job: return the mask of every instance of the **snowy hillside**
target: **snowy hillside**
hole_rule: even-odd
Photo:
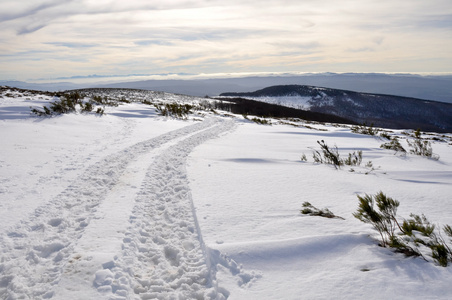
[[[85,90],[73,113],[39,117],[30,113],[31,107],[40,111],[61,100],[60,95],[2,88],[0,102],[0,299],[363,299],[449,299],[452,292],[452,266],[440,267],[429,255],[409,257],[378,245],[379,234],[370,226],[353,217],[358,207],[358,196],[373,195],[380,191],[401,202],[396,216],[402,221],[412,214],[424,215],[439,228],[452,223],[452,134],[422,134],[422,140],[431,144],[434,154],[433,158],[381,149],[381,145],[396,137],[408,152],[415,137],[411,130],[384,130],[375,135],[355,133],[363,129],[356,126],[313,122],[245,117],[215,110],[210,100],[173,94],[131,90]],[[320,140],[337,149],[344,158],[351,152],[363,151],[361,165],[336,167],[313,161],[313,150],[320,151]],[[304,202],[329,210],[341,218],[324,218],[299,213]],[[190,109],[179,118],[160,115],[172,107],[173,102]],[[91,99],[93,107],[81,112]]]
[[[221,93],[222,97],[243,97],[254,100],[322,113],[330,114],[344,118],[360,124],[373,124],[378,127],[395,128],[401,129],[405,128],[420,129],[425,131],[446,132],[452,132],[452,104],[398,96],[364,93],[328,88],[300,85],[278,85],[247,93]]]

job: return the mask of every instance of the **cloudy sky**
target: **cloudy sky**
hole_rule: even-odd
[[[304,72],[452,72],[452,0],[201,0],[0,0],[0,79],[31,80],[45,78],[51,79],[76,76],[178,73],[191,73]]]

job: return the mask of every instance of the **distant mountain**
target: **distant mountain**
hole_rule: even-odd
[[[265,88],[254,92],[240,93],[221,93],[221,97],[242,97],[269,103],[275,103],[286,106],[305,109],[309,111],[335,115],[361,124],[365,123],[380,127],[399,129],[415,129],[419,128],[424,131],[447,132],[452,132],[452,104],[390,95],[364,93],[335,89],[301,85],[280,85]]]
[[[342,74],[332,73],[288,74],[251,76],[247,77],[236,77],[232,76],[225,78],[199,79],[182,78],[177,80],[173,79],[161,79],[134,81],[120,81],[131,79],[116,77],[93,77],[83,83],[75,77],[63,80],[69,82],[42,83],[33,83],[5,81],[0,81],[0,85],[4,85],[29,89],[54,91],[81,88],[97,87],[142,89],[197,96],[217,96],[224,91],[249,92],[275,85],[299,85],[322,86],[337,89],[350,90],[368,93],[386,94],[452,103],[452,75],[432,75],[424,76],[413,74],[350,73]]]
[[[389,74],[367,73],[349,73],[345,74],[327,73],[292,75],[288,74],[277,76],[260,76],[220,78],[214,79],[168,80],[149,80],[130,82],[115,83],[96,85],[91,84],[90,86],[95,87],[130,88],[153,90],[197,96],[216,96],[225,91],[246,92],[250,92],[270,86],[279,85],[300,85],[323,86],[335,89],[353,90],[362,92],[394,95],[439,101],[452,103],[452,76],[448,75],[434,76],[423,76],[412,74]]]

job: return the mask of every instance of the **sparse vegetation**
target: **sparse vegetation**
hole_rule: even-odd
[[[88,113],[94,110],[94,105],[93,105],[96,101],[92,99],[88,101],[83,101],[87,96],[76,91],[68,93],[60,94],[55,95],[60,98],[57,101],[51,102],[49,107],[43,106],[42,110],[35,108],[31,108],[32,113],[38,116],[50,116],[70,113],[74,113],[78,110],[82,113]],[[96,113],[101,115],[105,112],[103,108],[97,108]]]
[[[359,202],[358,211],[352,215],[363,222],[371,224],[380,235],[381,239],[381,245],[384,247],[392,245],[396,239],[395,232],[396,227],[399,227],[396,217],[397,209],[399,205],[398,201],[386,196],[381,191],[374,196],[370,195],[358,196]]]
[[[423,214],[422,216],[411,214],[409,220],[404,220],[401,226],[397,219],[397,209],[400,203],[398,201],[388,197],[380,191],[375,195],[358,196],[359,202],[358,210],[352,215],[356,218],[365,223],[371,224],[375,230],[379,233],[381,238],[380,246],[394,248],[398,252],[404,253],[409,256],[420,256],[427,260],[430,258],[439,265],[445,267],[449,265],[452,261],[452,252],[450,247],[446,241],[442,238],[441,232],[436,230],[435,226]],[[452,227],[448,225],[443,226],[443,232],[450,238],[449,243],[452,243]]]
[[[407,141],[409,145],[412,149],[410,149],[410,153],[431,158],[435,160],[439,160],[439,156],[436,154],[434,154],[432,149],[431,144],[428,140],[424,140],[422,139],[420,130],[419,129],[414,132],[414,140],[412,141],[409,140]]]
[[[193,107],[192,105],[186,104],[170,103],[169,103],[161,105],[162,104],[155,104],[155,106],[159,114],[163,116],[170,116],[182,119],[186,119],[188,115],[189,114],[190,114]]]
[[[374,136],[376,136],[380,130],[373,127],[373,123],[369,126],[368,126],[364,123],[365,124],[352,126],[351,131],[354,133],[364,134]]]
[[[271,121],[268,120],[264,118],[262,118],[264,119],[255,117],[250,119],[248,119],[258,124],[265,125],[270,125],[272,124]]]
[[[358,151],[356,152],[350,153],[346,159],[341,159],[337,146],[331,148],[326,144],[324,140],[320,140],[322,141],[317,141],[321,148],[321,152],[317,150],[313,150],[313,158],[315,162],[320,163],[330,164],[334,165],[336,169],[344,165],[355,166],[359,166],[362,161],[362,151]]]
[[[392,139],[391,138],[391,137],[387,132],[383,131],[380,133],[380,137],[384,138],[388,140]]]
[[[380,148],[391,150],[394,150],[396,155],[399,152],[403,154],[404,154],[407,152],[400,143],[400,142],[397,137],[392,137],[394,138],[390,138],[390,141],[381,145]]]
[[[301,214],[304,214],[312,216],[317,216],[329,218],[335,218],[344,219],[343,217],[337,216],[331,212],[328,208],[319,209],[315,207],[310,203],[305,201],[302,205],[303,208],[300,210]]]

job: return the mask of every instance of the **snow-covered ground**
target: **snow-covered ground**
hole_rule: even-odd
[[[305,110],[309,110],[311,108],[313,99],[312,97],[306,97],[296,95],[292,96],[280,96],[274,97],[270,96],[254,97],[247,96],[244,98],[271,104],[275,104],[288,107]],[[225,99],[230,98],[225,96],[226,97],[220,97]]]
[[[374,194],[380,191],[400,201],[399,215],[406,218],[412,213],[425,215],[439,227],[452,223],[452,135],[438,136],[441,140],[432,141],[433,151],[441,157],[438,161],[414,155],[401,156],[379,147],[385,141],[380,138],[352,133],[346,126],[296,123],[297,127],[286,124],[258,125],[240,117],[227,118],[212,114],[198,115],[185,121],[159,116],[152,106],[135,103],[106,108],[106,115],[71,114],[48,118],[31,116],[29,107],[44,105],[53,100],[50,96],[27,96],[10,93],[0,98],[0,299],[360,299],[451,299],[452,267],[443,268],[419,258],[410,258],[378,246],[376,231],[352,216],[358,205],[357,195]],[[337,146],[342,154],[363,150],[363,164],[359,167],[343,167],[337,171],[333,166],[313,163],[312,148],[318,149],[318,139]],[[327,208],[345,220],[301,215],[300,210],[305,200],[319,208]],[[180,96],[161,94],[162,100],[175,101]],[[406,147],[406,136],[395,130],[392,134],[400,135],[402,144]],[[307,162],[300,159],[304,152]]]

